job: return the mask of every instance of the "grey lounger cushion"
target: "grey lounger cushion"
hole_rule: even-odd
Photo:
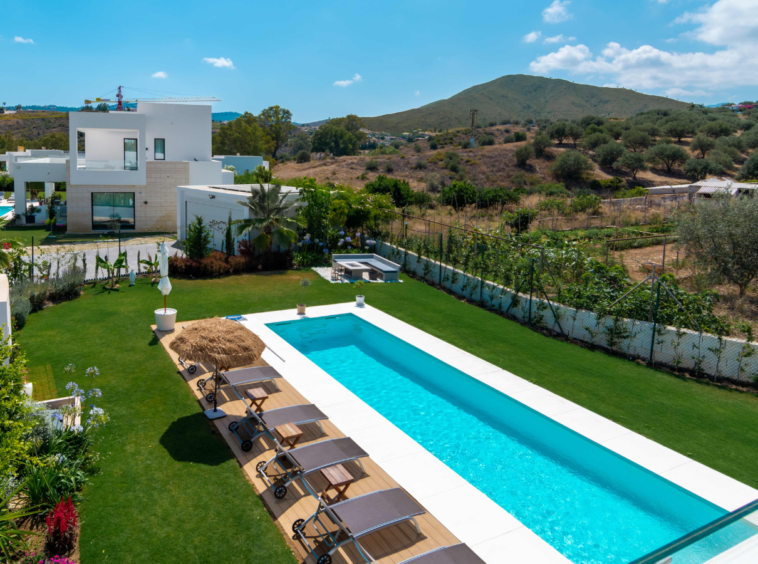
[[[307,474],[338,464],[361,458],[368,457],[367,453],[349,437],[327,440],[298,447],[287,452],[303,470],[303,474]]]
[[[401,564],[485,564],[485,562],[479,557],[465,544],[458,544],[452,546],[439,548],[409,559],[402,562]]]
[[[269,430],[281,425],[290,424],[300,424],[328,419],[324,413],[313,404],[302,404],[264,411],[258,415]]]
[[[374,259],[370,259],[368,260],[360,260],[359,262],[366,264],[382,272],[397,272],[399,268],[390,266],[383,263]]]
[[[230,385],[235,386],[258,382],[267,381],[282,377],[275,368],[268,366],[251,367],[233,370],[225,372],[221,372],[223,379]]]
[[[354,538],[357,538],[388,526],[408,520],[425,512],[411,497],[399,488],[381,490],[346,500],[329,507],[341,521]]]

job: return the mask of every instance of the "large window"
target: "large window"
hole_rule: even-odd
[[[165,139],[161,139],[155,138],[154,159],[156,160],[165,160]]]
[[[112,192],[106,193],[92,192],[92,230],[102,230],[115,231],[119,229],[124,230],[135,230],[135,223],[134,192]]]
[[[129,138],[124,138],[124,170],[138,170],[137,139]]]

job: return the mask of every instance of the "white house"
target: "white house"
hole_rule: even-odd
[[[754,183],[743,183],[737,182],[729,178],[719,177],[715,177],[688,184],[663,186],[647,188],[648,193],[652,195],[681,194],[688,194],[690,198],[709,198],[716,194],[728,194],[733,196],[751,194],[751,195],[758,194],[758,184]]]
[[[69,114],[69,151],[28,151],[3,155],[15,182],[15,209],[17,216],[26,212],[26,182],[47,182],[46,194],[56,181],[67,183],[66,213],[69,232],[110,231],[117,221],[121,230],[146,231],[177,231],[177,186],[233,184],[234,173],[223,170],[222,161],[212,158],[211,106],[139,102],[136,111],[112,112],[73,112]],[[259,164],[264,162],[261,157],[254,158]],[[236,156],[242,160],[250,157]]]

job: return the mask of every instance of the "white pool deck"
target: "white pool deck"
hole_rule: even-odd
[[[566,564],[570,561],[506,511],[473,486],[271,330],[264,324],[301,319],[294,309],[245,315],[240,322],[261,337],[268,346],[262,357],[280,372],[297,390],[318,407],[347,435],[352,437],[387,472],[457,537],[468,545],[489,564]],[[709,468],[542,388],[368,305],[361,308],[352,303],[308,307],[308,318],[352,313],[611,450],[728,511],[732,511],[758,498],[758,491],[740,482]]]

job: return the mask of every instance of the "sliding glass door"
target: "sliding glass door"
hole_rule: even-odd
[[[135,222],[134,193],[124,193],[120,192],[116,193],[102,193],[92,192],[92,230],[104,230],[115,231],[119,229],[124,230],[135,230]]]
[[[138,170],[137,139],[125,138],[124,141],[124,170]]]

